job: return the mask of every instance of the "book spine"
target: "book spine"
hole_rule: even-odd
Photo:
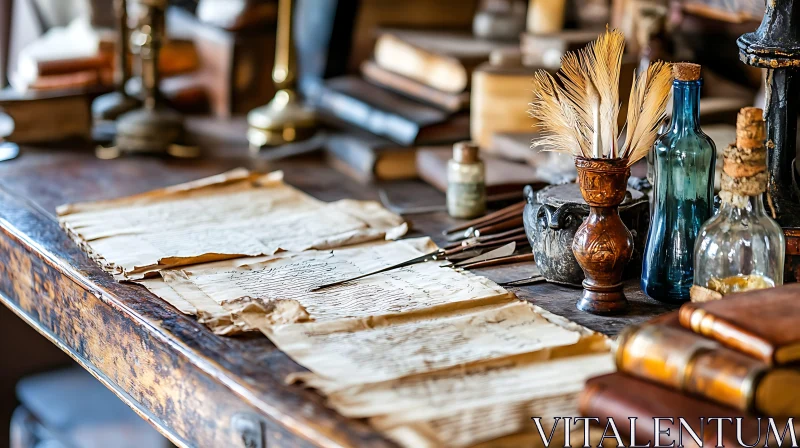
[[[359,182],[366,182],[374,179],[374,170],[376,162],[376,158],[371,149],[361,142],[356,139],[345,136],[335,136],[330,138],[326,148],[329,155],[343,164],[339,167],[347,166],[346,174],[356,177]]]
[[[764,363],[721,346],[717,343],[678,328],[662,325],[647,325],[639,327],[629,327],[619,338],[616,360],[618,369],[622,372],[661,384],[686,393],[697,395],[742,411],[752,410],[754,406],[756,386],[768,367]]]
[[[314,102],[322,112],[330,114],[336,118],[377,135],[383,136],[401,145],[408,146],[414,145],[416,138],[420,131],[419,125],[397,114],[378,109],[363,101],[335,90],[328,87],[322,87]]]
[[[682,326],[696,333],[716,340],[733,349],[752,356],[770,365],[774,365],[775,348],[766,340],[759,338],[736,326],[711,314],[691,303],[685,303],[679,311],[679,321]]]
[[[716,426],[708,427],[704,430],[698,426],[698,420],[713,417],[726,419],[730,417],[730,422],[724,422],[722,446],[743,446],[737,442],[737,431],[733,422],[734,417],[743,417],[741,424],[742,440],[750,446],[756,446],[760,440],[763,447],[763,435],[767,430],[766,419],[761,419],[690,396],[684,395],[655,384],[617,372],[592,378],[588,380],[579,399],[579,412],[583,417],[599,418],[598,426],[605,427],[609,419],[613,419],[621,435],[630,440],[629,446],[636,444],[640,446],[678,446],[679,435],[683,430],[683,440],[689,440],[688,446],[696,446],[679,422],[679,417],[683,417],[697,432],[703,446],[713,447],[718,445]],[[660,429],[670,431],[654,432],[654,418],[672,418],[660,421]],[[581,439],[571,441],[573,446],[580,446]]]
[[[386,70],[377,66],[374,62],[366,61],[361,66],[361,71],[364,78],[368,81],[414,99],[420,100],[449,112],[457,112],[465,108],[469,101],[468,96],[464,94],[459,94],[455,95],[443,92],[437,90],[406,77],[386,71]]]
[[[578,409],[581,416],[599,419],[598,426],[605,427],[612,419],[623,437],[630,438],[631,445],[636,444],[641,446],[648,441],[652,442],[656,437],[662,446],[669,446],[670,442],[665,434],[653,434],[653,417],[672,417],[663,413],[658,413],[661,407],[657,405],[651,410],[645,401],[637,393],[643,388],[650,389],[657,387],[632,378],[624,378],[623,374],[613,373],[589,379],[579,397]],[[670,427],[671,433],[680,428],[666,420],[664,428]],[[622,377],[629,387],[621,388],[618,384]],[[625,424],[631,417],[635,417],[633,425]],[[572,442],[572,446],[580,446],[580,439]],[[637,392],[631,392],[630,388],[634,388]]]

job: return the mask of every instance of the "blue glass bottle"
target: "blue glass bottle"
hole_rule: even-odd
[[[673,84],[673,114],[669,129],[658,138],[654,146],[654,188],[651,198],[654,202],[651,223],[644,252],[641,279],[641,288],[649,297],[666,302],[680,302],[688,300],[694,274],[694,244],[702,224],[713,215],[714,173],[716,150],[712,140],[699,128],[699,103],[702,80],[699,76],[699,66],[689,67],[675,64],[675,80]]]

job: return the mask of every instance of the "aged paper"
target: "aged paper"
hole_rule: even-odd
[[[370,423],[404,446],[423,447],[464,447],[510,434],[534,433],[532,439],[538,438],[531,416],[541,417],[544,428],[550,428],[554,417],[578,416],[578,396],[588,378],[614,371],[613,356],[609,352],[575,356],[546,361],[508,362],[508,366],[496,365],[470,372],[423,375],[417,378],[401,379],[388,384],[362,386],[362,392],[340,391],[332,395],[333,407],[342,412],[348,412],[349,406],[340,407],[339,397],[347,396],[347,400],[363,400],[367,403],[356,406],[362,410],[383,406],[387,414],[369,419]],[[397,403],[397,409],[391,410],[391,405]]]
[[[359,418],[383,416],[384,426],[396,426],[403,423],[441,418],[468,408],[493,405],[513,401],[531,400],[581,391],[586,378],[614,371],[614,365],[605,337],[595,334],[574,345],[558,347],[548,350],[491,360],[469,366],[442,370],[384,382],[337,387],[336,383],[314,382],[313,378],[308,381],[308,386],[320,389],[328,398],[329,404],[345,416]]]
[[[324,392],[331,406],[346,416],[368,419],[373,426],[404,446],[423,447],[507,444],[517,440],[532,440],[530,417],[576,415],[576,398],[586,378],[614,370],[606,338],[521,300],[488,279],[442,266],[442,262],[420,263],[318,291],[314,287],[376,270],[434,251],[437,247],[427,238],[391,241],[407,231],[402,219],[372,202],[349,201],[323,203],[283,183],[280,172],[264,176],[238,170],[222,175],[117,200],[65,206],[59,209],[59,222],[86,251],[118,279],[137,281],[184,313],[193,315],[219,335],[259,330],[298,363],[311,371],[289,377]]]
[[[60,223],[85,250],[119,280],[135,280],[164,268],[246,256],[271,255],[281,250],[298,251],[309,249],[324,249],[378,239],[402,237],[407,228],[400,217],[387,211],[379,203],[347,200],[330,203],[319,201],[283,183],[280,172],[259,176],[243,170],[235,170],[223,175],[116,200],[63,206],[58,209]]]
[[[511,434],[530,434],[533,441],[538,436],[530,431],[536,431],[530,416],[577,416],[578,392],[570,394],[519,402],[509,402],[488,407],[466,409],[458,414],[438,419],[393,427],[382,427],[380,421],[370,420],[371,425],[402,446],[413,448],[458,448],[465,447]],[[552,428],[553,419],[542,417],[542,425],[547,428]],[[556,439],[555,447],[561,446]],[[561,434],[554,438],[559,439]]]
[[[485,278],[441,266],[443,262],[426,262],[379,274],[341,285],[317,291],[308,291],[315,286],[368,272],[404,261],[435,250],[436,246],[427,237],[390,242],[375,242],[326,251],[312,250],[300,253],[281,253],[274,256],[231,260],[162,271],[161,275],[171,290],[162,297],[184,312],[195,314],[197,309],[220,316],[227,313],[226,306],[247,297],[269,303],[280,301],[295,301],[307,311],[311,319],[321,322],[347,318],[379,316],[417,311],[478,305],[485,302],[507,302],[515,299],[507,291]],[[150,287],[165,287],[149,279],[144,285]],[[242,323],[241,332],[253,329],[248,325]]]
[[[516,301],[510,303],[498,304],[440,313],[423,312],[400,315],[273,326],[260,329],[284,352],[313,373],[295,375],[295,379],[316,382],[321,378],[334,388],[384,381],[518,354],[535,352],[575,344],[581,339],[582,333],[550,321],[526,302]]]

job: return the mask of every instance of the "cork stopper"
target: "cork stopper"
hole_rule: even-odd
[[[737,117],[736,144],[728,146],[723,153],[723,169],[720,196],[723,201],[732,201],[734,195],[741,197],[758,195],[765,191],[768,178],[766,167],[767,162],[766,133],[762,110],[754,107],[747,107],[741,109]]]
[[[736,132],[736,147],[746,149],[763,148],[766,137],[765,123],[763,117],[763,112],[760,108],[750,107],[746,107],[741,109],[737,117]]]
[[[475,163],[479,161],[479,147],[475,142],[469,141],[462,141],[454,144],[453,149],[453,159],[459,163]]]
[[[675,80],[682,81],[696,81],[700,79],[701,70],[701,66],[698,64],[684,62],[673,64],[673,75]]]

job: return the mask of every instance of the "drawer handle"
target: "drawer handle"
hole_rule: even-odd
[[[266,444],[264,440],[264,431],[260,420],[255,416],[248,414],[235,414],[231,420],[231,425],[238,439],[244,448],[266,448]]]

